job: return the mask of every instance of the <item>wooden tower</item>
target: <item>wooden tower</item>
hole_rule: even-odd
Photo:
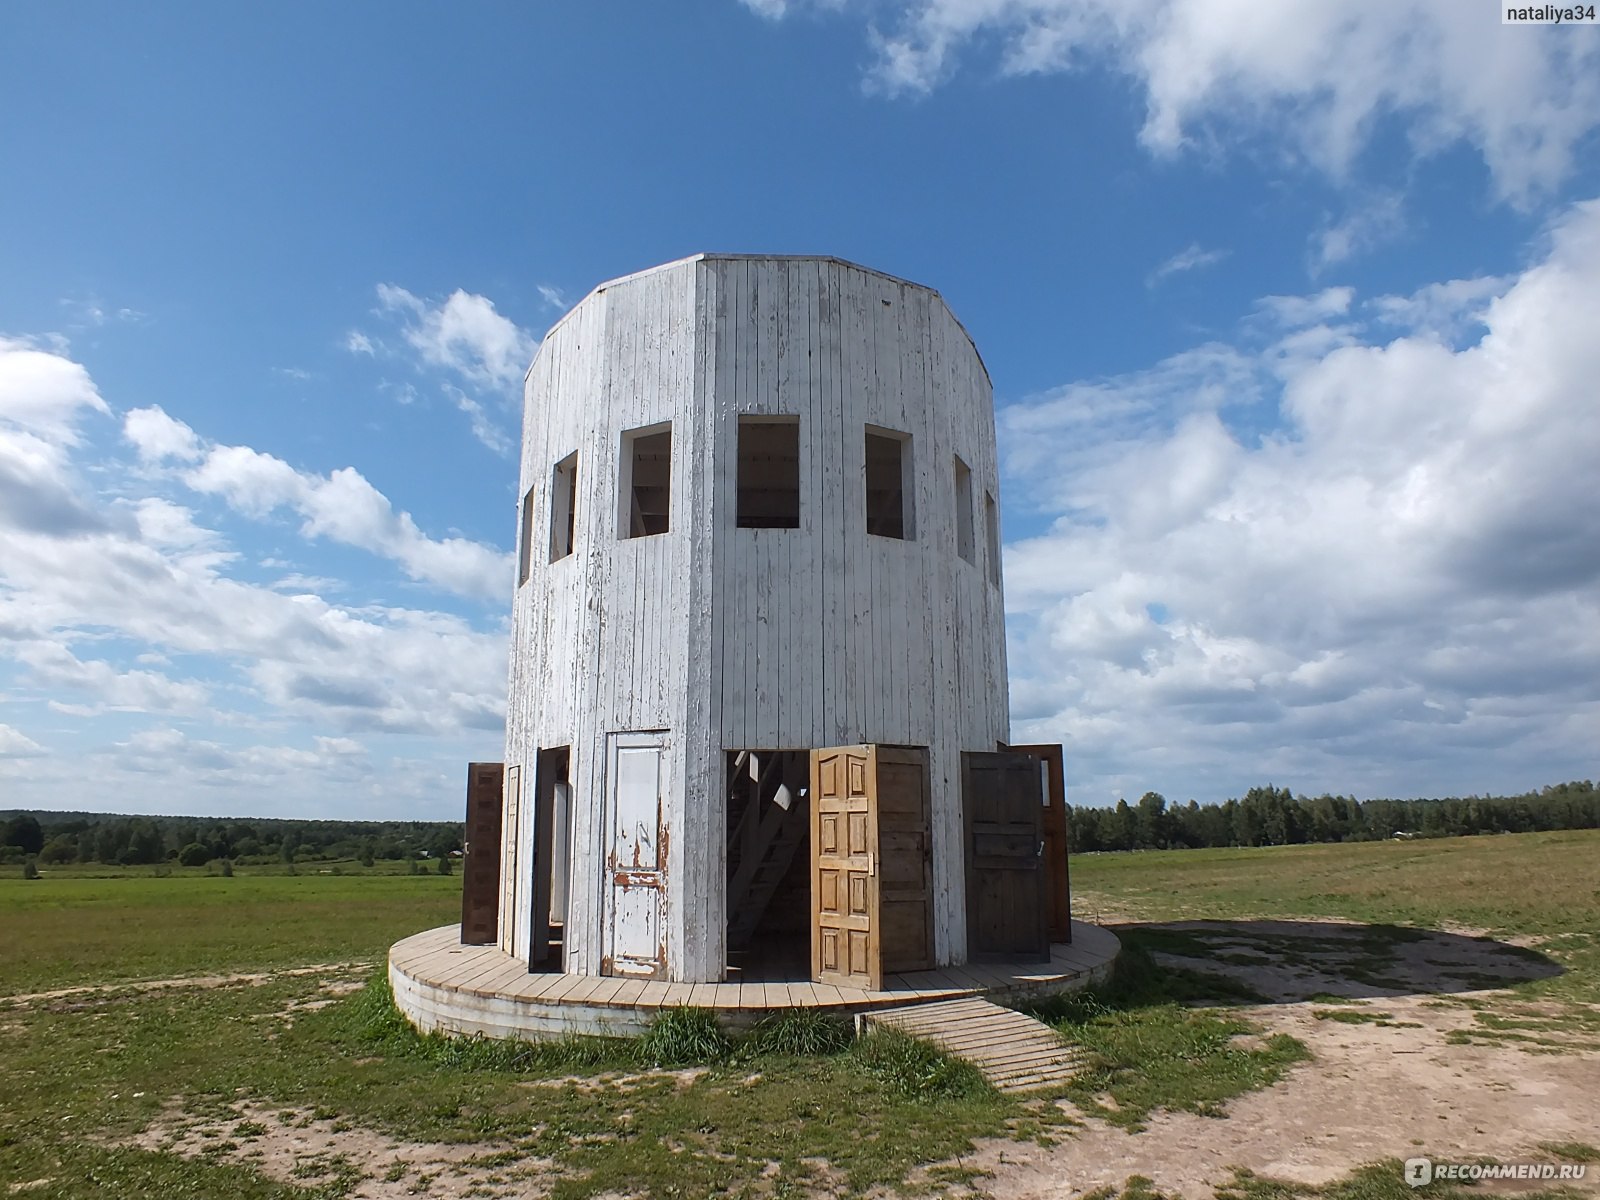
[[[1042,824],[1061,803],[1057,749],[1054,786],[1041,793],[1041,761],[996,752],[1009,734],[995,436],[990,380],[973,342],[935,291],[831,258],[699,255],[600,285],[549,331],[526,377],[497,911],[489,913],[500,948],[542,969],[703,982],[745,977],[838,979],[873,987],[884,974],[1039,948],[1065,923],[1065,866],[1042,856]],[[1059,905],[1045,881],[1059,874]]]

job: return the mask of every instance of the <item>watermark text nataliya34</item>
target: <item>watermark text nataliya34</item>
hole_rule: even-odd
[[[1404,1162],[1404,1176],[1406,1183],[1413,1187],[1421,1187],[1436,1181],[1475,1182],[1487,1180],[1507,1180],[1553,1182],[1578,1182],[1586,1177],[1585,1163],[1519,1162],[1442,1162],[1424,1158],[1410,1158]]]
[[[1501,4],[1502,24],[1593,24],[1600,23],[1597,19],[1597,6],[1591,2],[1587,4],[1559,5],[1546,4],[1526,6]]]

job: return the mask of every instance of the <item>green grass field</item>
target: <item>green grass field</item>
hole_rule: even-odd
[[[343,864],[340,875],[313,873],[303,866],[295,876],[240,869],[231,879],[207,874],[203,868],[175,869],[169,877],[156,877],[150,868],[53,869],[39,880],[24,881],[16,868],[0,876],[0,996],[85,984],[247,971],[356,960],[378,961],[391,943],[412,932],[460,920],[460,876],[400,875]]]
[[[15,1002],[3,997],[63,987],[351,961],[379,963],[394,939],[456,918],[460,877],[303,873],[296,875],[170,875],[0,877],[0,1195],[19,1182],[29,1197],[344,1197],[364,1178],[424,1195],[450,1167],[425,1168],[415,1147],[379,1160],[336,1151],[300,1155],[288,1176],[265,1166],[274,1130],[289,1128],[467,1146],[484,1195],[507,1194],[528,1178],[553,1179],[557,1198],[635,1191],[661,1196],[857,1194],[919,1178],[921,1187],[960,1186],[972,1139],[996,1135],[1045,1141],[1071,1136],[1072,1118],[1047,1096],[1027,1103],[993,1093],[971,1071],[916,1044],[874,1039],[852,1044],[825,1029],[788,1026],[760,1041],[731,1046],[700,1029],[666,1028],[645,1048],[591,1039],[538,1050],[416,1037],[395,1013],[380,975],[351,969],[247,983],[141,991],[121,986],[47,1001]],[[1506,1006],[1486,1006],[1485,1037],[1530,997],[1585,1010],[1600,996],[1600,832],[1423,842],[1086,856],[1073,860],[1077,916],[1114,913],[1127,922],[1127,967],[1103,994],[1040,1013],[1092,1051],[1092,1071],[1061,1096],[1132,1129],[1163,1108],[1224,1115],[1232,1099],[1296,1070],[1305,1048],[1284,1036],[1239,1043],[1253,1026],[1230,1010],[1248,997],[1213,975],[1160,968],[1149,953],[1171,945],[1139,923],[1181,918],[1337,917],[1372,925],[1372,955],[1406,937],[1403,926],[1469,926],[1517,936],[1560,963],[1565,973],[1505,990]],[[1390,1163],[1324,1195],[1398,1197],[1407,1193]],[[1510,1024],[1500,1033],[1547,1040],[1554,1031]],[[363,977],[369,986],[348,996],[327,985]],[[1279,1185],[1256,1181],[1237,1190],[1252,1199]],[[1429,1200],[1464,1194],[1435,1187],[1419,1194]],[[1275,1198],[1318,1194],[1284,1185]],[[954,1163],[919,1177],[922,1163]]]

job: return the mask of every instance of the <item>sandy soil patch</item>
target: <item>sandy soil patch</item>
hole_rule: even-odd
[[[1315,1056],[1274,1087],[1233,1100],[1223,1120],[1182,1113],[1159,1113],[1137,1134],[1089,1117],[1082,1128],[1050,1148],[996,1139],[984,1143],[963,1165],[992,1172],[976,1188],[996,1200],[1060,1200],[1144,1174],[1162,1191],[1207,1200],[1240,1169],[1308,1184],[1326,1184],[1373,1160],[1422,1156],[1440,1160],[1554,1161],[1540,1142],[1596,1142],[1600,1127],[1600,1056],[1581,1038],[1550,1034],[1567,1052],[1535,1054],[1503,1045],[1450,1043],[1451,1032],[1474,1028],[1474,1013],[1464,1002],[1492,1000],[1496,1008],[1521,1003],[1513,992],[1470,990],[1474,981],[1508,982],[1550,975],[1554,967],[1467,930],[1420,934],[1376,950],[1368,926],[1332,923],[1248,921],[1240,922],[1174,922],[1158,928],[1205,935],[1207,957],[1157,952],[1156,961],[1220,973],[1246,983],[1276,1003],[1229,1009],[1260,1026],[1264,1035],[1284,1032],[1302,1040]],[[1592,1165],[1580,1190],[1600,1195],[1600,1167]]]
[[[360,1179],[348,1194],[351,1200],[392,1200],[424,1194],[438,1200],[461,1200],[466,1197],[538,1197],[546,1194],[556,1172],[549,1160],[522,1155],[509,1143],[429,1143],[392,1138],[338,1119],[315,1119],[310,1111],[278,1109],[242,1102],[227,1119],[198,1120],[172,1108],[126,1144],[148,1150],[212,1159],[247,1166],[273,1179],[302,1187],[323,1186],[343,1180]]]
[[[19,1005],[49,1004],[60,1006],[60,1011],[72,1011],[72,1001],[81,998],[101,997],[116,993],[138,993],[184,988],[215,988],[229,986],[261,986],[281,978],[369,970],[373,964],[369,961],[353,961],[321,964],[263,972],[190,976],[148,980],[127,981],[111,984],[78,986],[43,992],[0,996],[0,1005]]]
[[[1447,1045],[1443,1035],[1461,1023],[1456,1012],[1426,1007],[1423,998],[1397,998],[1381,1003],[1399,1024],[1351,1026],[1314,1016],[1319,1006],[1308,1004],[1241,1010],[1269,1030],[1301,1037],[1316,1057],[1272,1088],[1240,1097],[1222,1120],[1172,1112],[1153,1117],[1145,1131],[1134,1135],[1096,1120],[1050,1149],[1003,1141],[987,1141],[966,1164],[994,1172],[978,1189],[997,1200],[1060,1200],[1140,1174],[1150,1177],[1158,1188],[1196,1200],[1208,1200],[1237,1168],[1311,1184],[1326,1183],[1369,1161],[1420,1156],[1452,1161],[1476,1159],[1552,1161],[1539,1142],[1594,1141],[1600,1092],[1600,1054],[1537,1056],[1499,1047]],[[1584,1189],[1600,1193],[1592,1177]]]

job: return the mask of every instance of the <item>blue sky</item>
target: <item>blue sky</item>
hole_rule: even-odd
[[[1503,26],[1493,4],[1431,0],[1249,5],[1228,0],[699,0],[683,4],[39,5],[0,20],[0,807],[446,819],[460,814],[465,761],[500,757],[520,377],[544,329],[597,281],[700,250],[831,253],[939,288],[974,335],[994,377],[1000,439],[1015,738],[1065,742],[1073,800],[1225,798],[1260,782],[1373,796],[1509,791],[1600,773],[1600,508],[1592,497],[1600,438],[1600,30]]]

